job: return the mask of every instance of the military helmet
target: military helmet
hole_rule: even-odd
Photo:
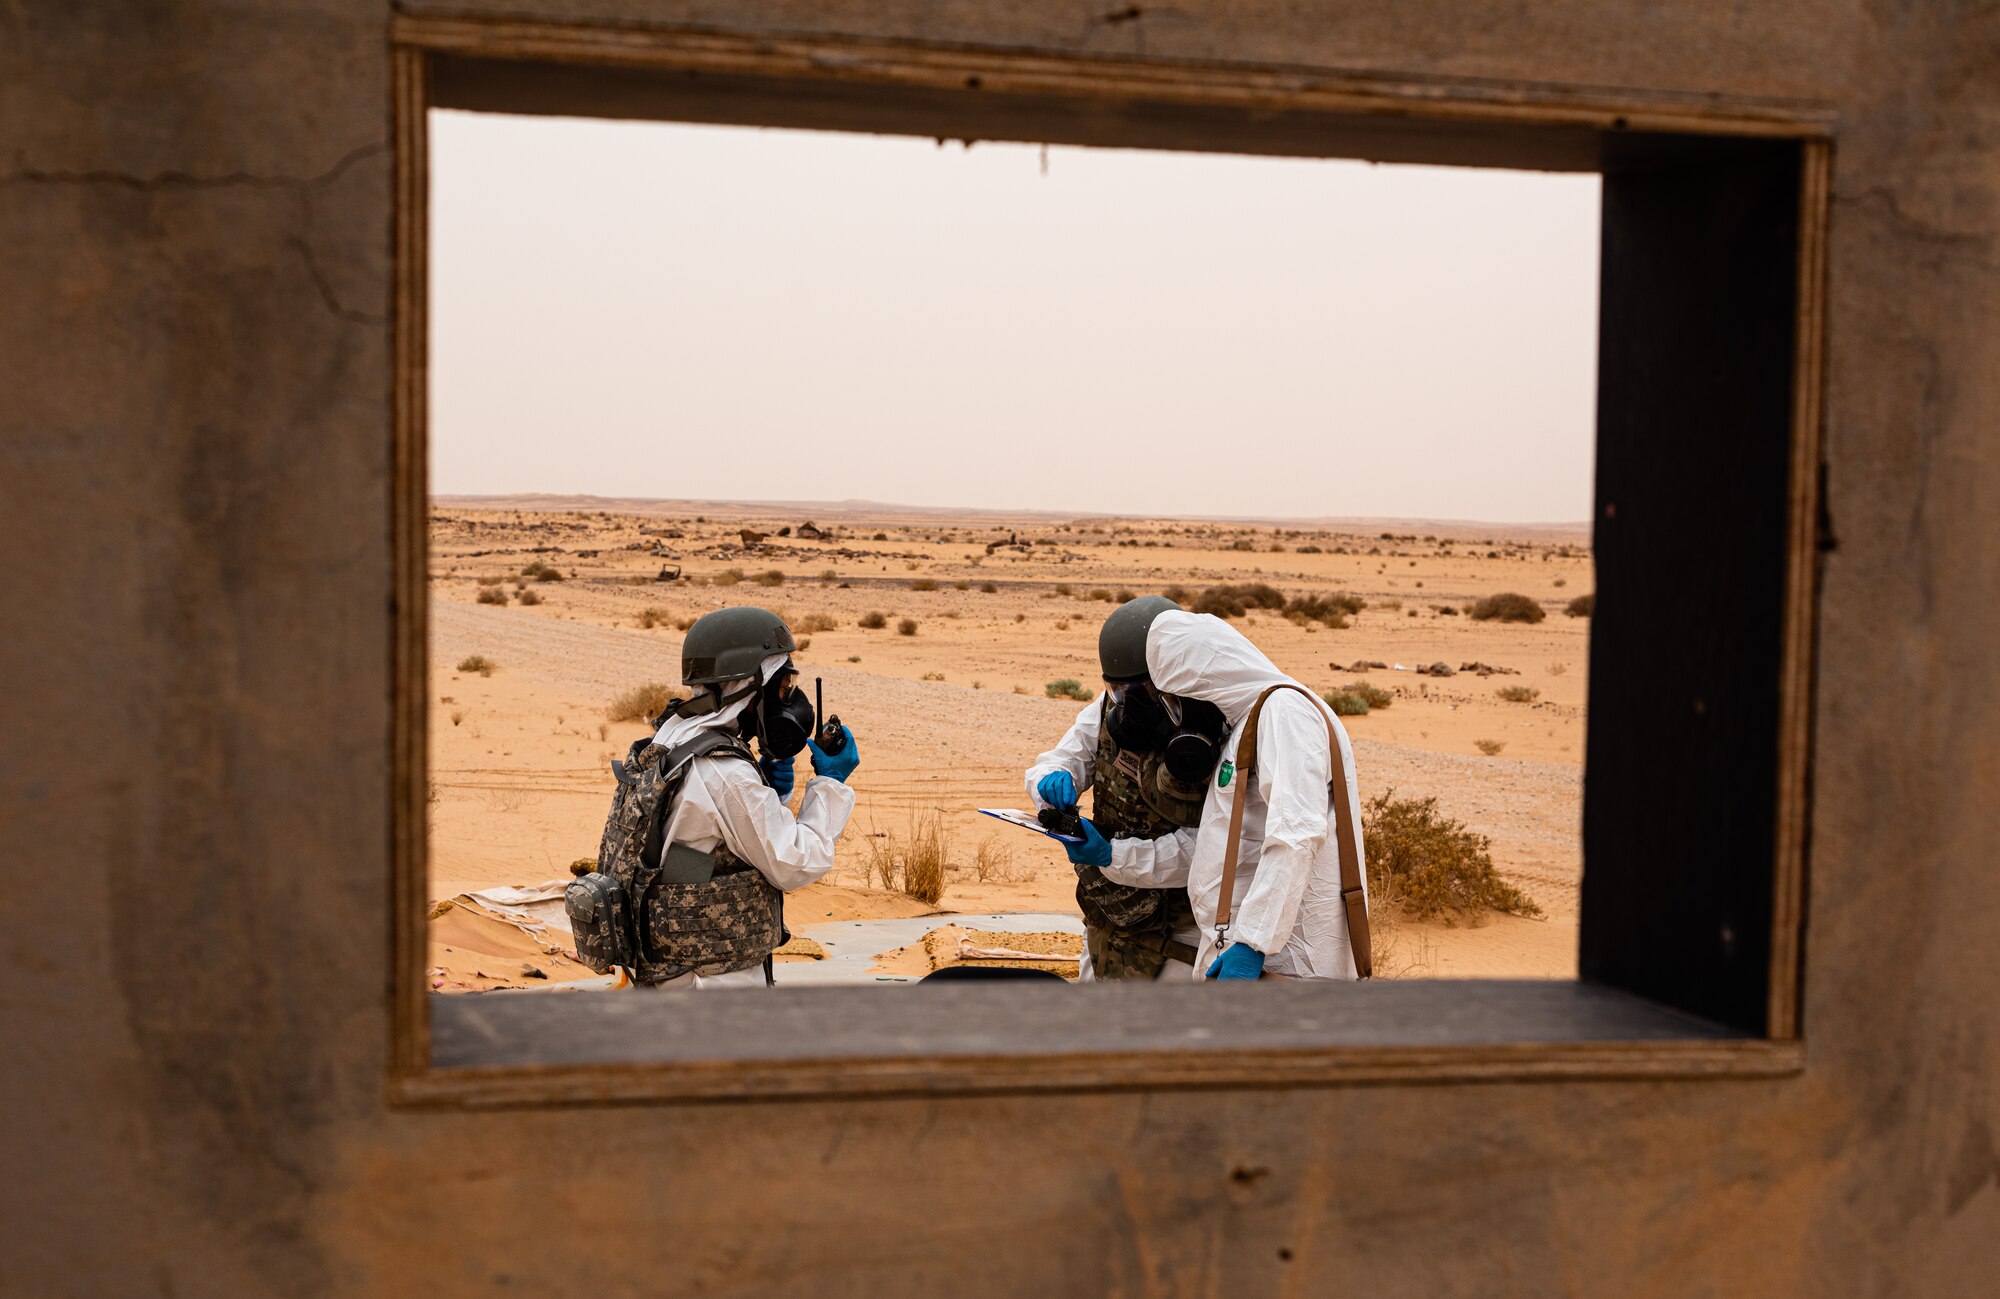
[[[1099,651],[1103,679],[1112,682],[1127,682],[1143,680],[1149,676],[1146,653],[1147,634],[1153,621],[1162,612],[1180,608],[1175,602],[1163,596],[1149,595],[1128,601],[1108,616],[1100,632]]]
[[[763,660],[774,654],[795,652],[796,647],[791,631],[778,616],[759,607],[732,607],[713,611],[698,618],[686,632],[682,652],[683,682],[691,686],[758,678]]]

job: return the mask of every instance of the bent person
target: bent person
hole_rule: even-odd
[[[1146,630],[1144,682],[1129,686],[1163,702],[1195,700],[1218,709],[1229,727],[1197,827],[1152,838],[1107,838],[1101,828],[1084,821],[1085,843],[1068,848],[1071,861],[1096,868],[1112,882],[1144,888],[1186,887],[1201,934],[1196,978],[1251,979],[1267,976],[1348,980],[1372,973],[1358,798],[1350,743],[1343,727],[1323,701],[1283,673],[1242,634],[1217,617],[1169,610],[1156,613]]]
[[[1145,688],[1147,631],[1155,617],[1179,607],[1163,596],[1148,596],[1127,602],[1107,618],[1099,634],[1100,668],[1108,689],[1088,704],[1055,747],[1040,756],[1025,777],[1036,807],[1074,813],[1081,790],[1092,792],[1091,820],[1098,832],[1114,841],[1151,840],[1199,825],[1208,776],[1215,767],[1224,726],[1221,713],[1211,705],[1165,701]],[[1192,977],[1200,934],[1182,881],[1127,883],[1113,881],[1098,865],[1078,864],[1076,898],[1085,923],[1085,947],[1079,963],[1082,980]]]
[[[851,815],[855,796],[845,783],[859,762],[857,744],[844,727],[831,727],[815,738],[813,705],[796,685],[793,634],[779,617],[763,609],[740,607],[709,612],[689,628],[682,649],[682,680],[696,691],[661,714],[654,737],[636,743],[627,762],[613,764],[619,781],[595,871],[569,885],[569,908],[581,958],[602,972],[624,967],[639,986],[713,987],[766,986],[772,981],[771,955],[786,939],[782,895],[822,879],[833,866],[835,843]],[[789,810],[796,754],[810,749],[814,769],[795,815]]]

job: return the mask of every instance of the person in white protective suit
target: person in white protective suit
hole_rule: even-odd
[[[1025,775],[1028,794],[1045,819],[1052,808],[1057,826],[1076,811],[1080,792],[1092,792],[1092,825],[1111,841],[1151,838],[1200,825],[1207,780],[1216,766],[1225,725],[1218,709],[1207,708],[1213,719],[1205,727],[1193,718],[1170,719],[1162,708],[1145,707],[1157,698],[1129,688],[1147,679],[1146,637],[1152,619],[1179,606],[1162,596],[1145,596],[1126,602],[1107,617],[1099,636],[1100,669],[1108,688],[1085,707],[1055,747],[1040,755]],[[1137,888],[1110,880],[1096,866],[1078,864],[1076,900],[1084,919],[1085,939],[1079,959],[1079,981],[1189,978],[1201,937],[1182,885]]]
[[[1149,839],[1107,840],[1085,821],[1086,843],[1068,849],[1072,862],[1095,863],[1107,879],[1142,888],[1186,887],[1202,937],[1194,977],[1254,979],[1266,974],[1293,978],[1354,979],[1370,967],[1365,956],[1358,970],[1343,901],[1330,742],[1339,744],[1344,779],[1336,795],[1346,800],[1364,908],[1366,898],[1360,839],[1360,805],[1349,738],[1330,708],[1309,691],[1284,689],[1271,694],[1260,712],[1255,777],[1248,783],[1234,779],[1237,751],[1251,707],[1273,685],[1296,685],[1242,634],[1219,618],[1173,610],[1153,617],[1146,637],[1147,688],[1163,697],[1203,701],[1219,707],[1229,727],[1197,827]],[[1243,798],[1240,847],[1226,939],[1217,942],[1218,906],[1233,804]]]
[[[793,636],[780,618],[762,609],[730,608],[706,614],[689,629],[683,647],[683,678],[699,691],[691,705],[668,711],[652,743],[671,751],[710,731],[729,731],[743,743],[755,739],[761,757],[754,764],[730,751],[691,758],[670,809],[662,838],[666,845],[715,855],[719,861],[756,870],[773,888],[789,893],[823,878],[833,866],[835,843],[851,816],[855,795],[845,782],[858,764],[858,748],[852,735],[839,725],[815,731],[812,705],[792,683]],[[714,974],[686,973],[649,986],[706,988],[767,986],[770,954],[764,950],[749,967]],[[794,785],[795,755],[803,748],[811,751],[814,768],[795,815],[786,806]]]

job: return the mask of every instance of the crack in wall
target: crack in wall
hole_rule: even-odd
[[[141,191],[153,191],[178,188],[195,189],[218,189],[236,187],[312,192],[331,185],[356,163],[388,151],[387,142],[376,142],[352,149],[327,171],[311,178],[238,172],[208,177],[174,170],[144,177],[106,170],[72,171],[25,168],[0,175],[0,186],[32,184],[53,185],[113,185]]]
[[[304,239],[292,235],[286,243],[298,253],[321,299],[330,312],[338,318],[350,323],[376,325],[388,324],[388,315],[366,312],[347,307],[341,303],[318,263],[310,247]]]

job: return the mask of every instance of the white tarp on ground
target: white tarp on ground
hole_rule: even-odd
[[[574,942],[564,900],[568,880],[551,880],[528,886],[505,886],[458,894],[454,900],[470,901],[538,936],[546,929],[561,934],[563,946],[569,946]]]

